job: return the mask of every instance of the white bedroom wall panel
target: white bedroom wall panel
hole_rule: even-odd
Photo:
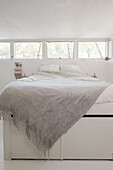
[[[14,73],[14,64],[13,60],[0,60],[0,92],[4,87],[4,86],[10,82],[15,80]]]
[[[113,38],[110,42],[110,49],[111,47],[110,53],[110,57],[111,59],[107,61],[107,68],[106,66],[107,70],[107,80],[113,82]]]
[[[108,61],[107,62],[107,68],[106,66],[107,70],[107,80],[111,82],[113,82],[113,59],[112,59]]]
[[[106,68],[107,62],[105,60],[99,59],[78,59],[78,62],[77,62],[80,67],[84,73],[86,73],[90,75],[94,75],[94,73],[96,74],[99,79],[107,81],[107,72]]]

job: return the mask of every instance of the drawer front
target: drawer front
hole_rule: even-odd
[[[81,118],[67,133],[62,136],[62,143],[61,147],[62,149],[61,151],[63,160],[64,159],[112,159],[113,151],[113,118],[98,118],[95,117],[91,118]]]

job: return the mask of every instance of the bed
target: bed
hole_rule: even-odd
[[[4,112],[3,115],[4,119],[3,123],[4,131],[4,157],[6,160],[13,159],[56,159],[60,160],[67,159],[113,159],[113,145],[112,147],[113,139],[112,133],[113,129],[113,112],[113,94],[110,92],[113,92],[113,86],[108,83],[99,80],[88,76],[83,75],[79,75],[79,76],[74,73],[59,72],[51,73],[42,73],[42,72],[37,75],[22,79],[12,83],[6,87],[2,94],[2,98],[1,103],[8,98],[9,101],[4,104],[9,103],[11,106],[10,110],[7,109],[10,107],[5,105],[1,107]],[[21,133],[20,127],[17,122],[17,118],[26,118],[26,115],[31,116],[29,110],[27,110],[27,114],[21,114],[17,115],[16,111],[14,111],[12,107],[16,101],[16,97],[12,105],[10,97],[12,93],[17,91],[21,94],[27,92],[29,87],[31,88],[31,83],[37,84],[38,81],[38,88],[41,84],[41,90],[38,89],[38,95],[42,95],[44,89],[48,87],[47,82],[51,83],[52,87],[56,87],[56,83],[58,88],[56,91],[52,91],[52,99],[49,105],[46,97],[46,94],[48,98],[50,95],[47,88],[45,98],[43,98],[44,103],[47,103],[46,108],[43,105],[43,108],[38,106],[38,109],[42,109],[40,113],[45,111],[45,113],[54,114],[55,119],[57,119],[57,113],[61,117],[59,118],[56,125],[54,121],[56,121],[47,115],[43,120],[48,121],[46,118],[51,119],[48,123],[54,122],[55,126],[51,127],[53,128],[50,135],[47,130],[48,136],[52,136],[53,141],[53,135],[56,140],[52,146],[50,138],[48,144],[41,131],[38,135],[42,135],[40,138],[51,147],[45,152],[44,147],[38,141],[38,146],[42,146],[38,149],[38,148],[35,142],[35,138],[32,138],[32,142],[30,142],[31,137],[35,133],[29,133],[30,129],[28,127],[30,124],[26,119],[27,127],[25,130],[21,129],[25,132]],[[46,127],[52,128],[41,121],[43,115],[38,114],[38,126],[48,128]],[[59,99],[56,93],[64,97],[62,101],[60,100],[60,105],[54,105],[54,97],[56,103],[56,98]],[[38,100],[36,95],[35,86],[32,86],[32,91],[34,91],[35,100],[39,101]],[[23,106],[21,111],[18,107],[18,112],[25,112],[25,108]],[[57,128],[54,135],[54,131],[57,125],[60,125],[60,130]],[[33,99],[32,96],[28,103],[27,108],[29,108],[30,102]],[[74,102],[70,101],[71,98],[74,101],[76,95],[77,97],[75,101],[78,101],[78,103]],[[73,114],[75,110],[78,115],[75,118]],[[51,104],[52,112],[47,110]],[[52,105],[59,112],[54,112]],[[72,84],[76,82],[77,90]],[[68,87],[69,93],[64,94]],[[21,89],[23,89],[23,83],[24,85],[24,91],[21,93]],[[66,128],[62,132],[62,126]],[[20,101],[18,96],[18,102],[22,101],[23,97]],[[36,108],[34,103],[32,109]],[[23,101],[28,100],[25,97]],[[82,96],[78,96],[80,92]],[[15,91],[12,91],[12,86]],[[63,87],[60,85],[64,83]],[[57,138],[55,135],[58,133]],[[68,101],[70,103],[64,103]],[[27,103],[24,101],[24,105]],[[68,109],[66,105],[66,104],[68,104]],[[71,120],[69,119],[71,114]],[[43,134],[46,132],[43,130]],[[17,84],[20,86],[15,86]],[[62,112],[59,114],[60,110]],[[71,82],[71,89],[70,87]],[[10,93],[7,95],[5,94]],[[77,108],[74,110],[72,109]],[[34,121],[33,119],[30,120]]]

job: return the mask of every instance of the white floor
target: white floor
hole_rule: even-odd
[[[2,121],[0,121],[0,170],[31,170],[75,170],[73,169],[80,170],[113,170],[113,162],[111,161],[26,161],[13,161],[15,160],[9,161],[4,161],[3,156],[3,136]]]

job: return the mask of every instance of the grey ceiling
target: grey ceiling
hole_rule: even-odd
[[[113,0],[0,0],[0,39],[8,39],[41,38],[113,38]]]

